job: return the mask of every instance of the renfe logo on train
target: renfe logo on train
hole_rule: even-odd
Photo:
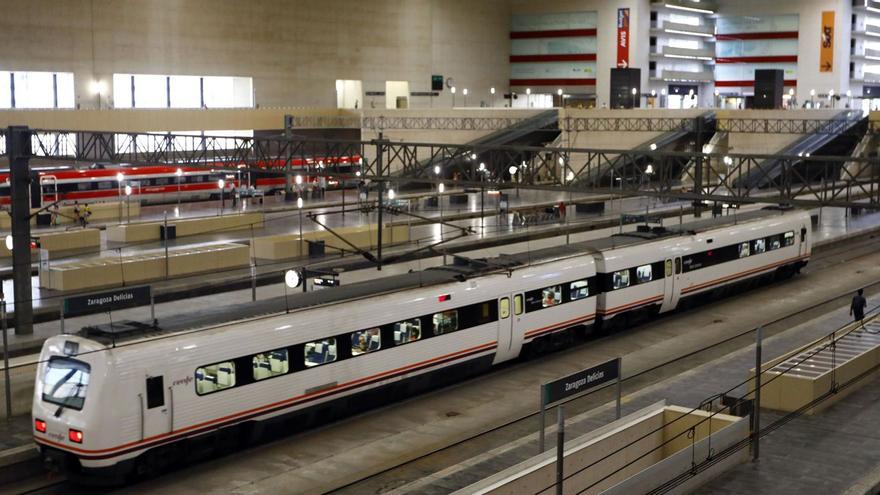
[[[577,394],[611,381],[616,380],[619,376],[619,358],[617,358],[548,383],[542,386],[543,391],[542,396],[545,404],[550,404]]]

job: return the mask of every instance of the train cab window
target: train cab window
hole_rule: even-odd
[[[351,343],[352,355],[355,356],[375,351],[381,349],[381,333],[379,327],[376,327],[361,331],[358,331],[351,333]]]
[[[234,361],[226,361],[197,368],[195,374],[195,379],[196,391],[198,395],[204,395],[235,386],[236,382],[236,373]]]
[[[557,305],[562,302],[562,295],[561,286],[557,285],[546,288],[542,290],[542,307],[545,308]]]
[[[682,265],[681,258],[675,258],[675,274],[681,274],[682,269]]]
[[[334,362],[337,358],[336,338],[329,338],[317,341],[306,343],[304,347],[304,362],[306,367],[312,367],[327,363]]]
[[[289,369],[288,351],[286,348],[257,354],[252,358],[253,370],[253,379],[257,381],[288,373]]]
[[[672,260],[666,260],[665,263],[665,277],[669,277],[672,276],[673,272],[673,265]]]
[[[589,296],[588,280],[584,279],[570,283],[570,299],[572,301],[585,298]]]
[[[453,332],[458,329],[458,314],[457,310],[449,310],[440,312],[434,314],[432,318],[434,335],[440,335]]]
[[[750,253],[750,243],[748,242],[744,242],[739,244],[739,258],[749,257]]]
[[[514,314],[517,315],[521,315],[523,312],[523,296],[520,294],[518,294],[514,296]]]
[[[90,378],[90,365],[77,360],[59,357],[52,357],[46,365],[42,381],[42,400],[65,407],[81,410],[85,400]]]
[[[421,320],[417,318],[396,322],[393,326],[394,340],[395,345],[402,345],[411,342],[417,341],[421,339]]]
[[[164,393],[163,376],[157,376],[155,377],[147,377],[146,383],[147,408],[150,409],[163,406],[164,404]]]
[[[786,246],[792,246],[794,243],[794,233],[793,231],[789,231],[784,234],[784,240],[783,245]]]
[[[781,236],[779,235],[775,235],[768,238],[768,250],[772,250],[779,249],[781,246]]]
[[[630,285],[630,276],[628,268],[623,270],[615,271],[612,275],[612,289],[619,289],[627,287]]]
[[[499,313],[501,319],[507,319],[510,315],[510,302],[509,298],[505,297],[500,299],[499,306]]]
[[[650,265],[645,265],[637,267],[636,272],[636,276],[638,283],[644,283],[652,281],[652,265],[648,264]]]
[[[765,239],[759,239],[752,241],[753,246],[752,247],[753,252],[756,254],[764,253],[766,249],[766,243]]]

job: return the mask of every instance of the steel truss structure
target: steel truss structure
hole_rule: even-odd
[[[746,154],[716,154],[638,150],[609,150],[515,146],[497,146],[478,148],[464,145],[394,142],[382,138],[370,141],[192,136],[165,134],[143,134],[54,130],[32,130],[32,159],[71,160],[83,163],[175,164],[220,169],[264,170],[267,164],[300,157],[308,164],[302,173],[317,175],[328,174],[355,179],[354,174],[343,174],[333,166],[320,163],[354,158],[359,164],[355,173],[360,177],[404,186],[408,183],[445,183],[451,186],[492,189],[529,188],[626,195],[642,195],[707,202],[740,203],[772,203],[808,206],[880,207],[880,159],[833,156],[789,156]]]

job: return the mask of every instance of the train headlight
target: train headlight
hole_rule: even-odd
[[[45,421],[39,419],[35,419],[34,424],[35,430],[41,433],[46,433],[47,429],[47,425]]]
[[[83,434],[81,431],[73,429],[69,429],[69,433],[68,437],[70,441],[75,443],[79,443],[81,444],[83,440]]]

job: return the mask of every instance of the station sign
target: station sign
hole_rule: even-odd
[[[110,311],[151,304],[151,286],[146,286],[122,288],[103,292],[65,298],[63,302],[64,316],[74,316],[78,315]]]
[[[545,406],[585,392],[609,382],[617,380],[620,376],[620,358],[616,358],[598,365],[572,374],[542,385],[542,401]]]

